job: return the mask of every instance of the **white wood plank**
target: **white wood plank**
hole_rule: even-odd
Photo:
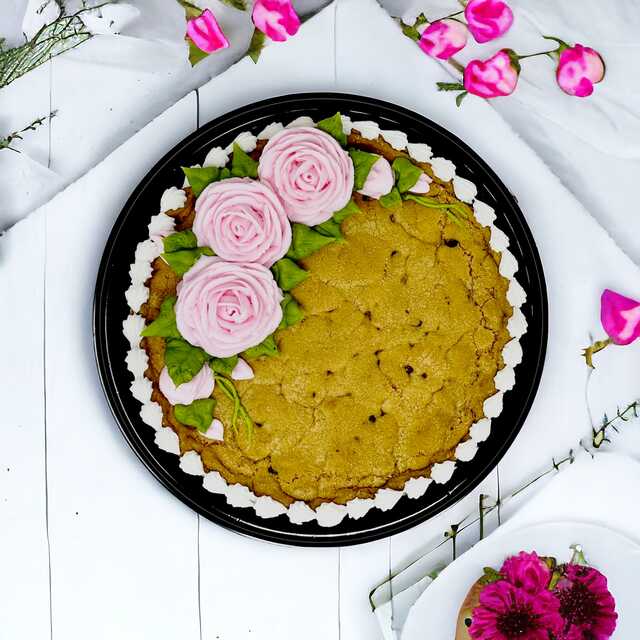
[[[54,637],[70,640],[77,638],[143,638],[195,640],[199,637],[197,603],[197,517],[161,487],[129,450],[108,409],[96,375],[91,336],[91,303],[97,269],[107,234],[120,208],[141,177],[172,146],[195,127],[196,105],[193,93],[150,124],[78,182],[67,189],[42,210],[47,222],[46,339],[47,428],[49,455],[50,537],[51,541]]]
[[[0,636],[8,638],[49,638],[49,583],[46,527],[45,478],[43,331],[44,295],[44,226],[41,214],[21,222],[0,239],[0,298],[3,302],[0,318],[0,331],[4,337],[0,365],[0,403],[2,407],[0,462]]]

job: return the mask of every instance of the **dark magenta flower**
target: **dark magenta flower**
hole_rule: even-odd
[[[500,574],[509,582],[514,586],[524,590],[531,594],[535,594],[546,589],[551,579],[551,573],[545,562],[538,556],[536,552],[529,553],[522,551],[517,555],[507,558],[500,569]]]

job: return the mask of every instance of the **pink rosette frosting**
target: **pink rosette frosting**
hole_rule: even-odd
[[[566,94],[578,97],[586,97],[592,94],[594,89],[594,84],[599,83],[605,76],[605,67],[601,55],[593,49],[579,44],[565,49],[560,53],[556,75],[558,84]]]
[[[286,41],[288,37],[296,34],[300,27],[301,22],[292,5],[291,0],[255,0],[252,13],[252,20],[256,28],[272,40],[280,42]]]
[[[198,241],[198,245],[211,247],[218,257],[231,262],[256,262],[268,267],[284,256],[291,243],[291,227],[280,200],[267,185],[248,178],[233,178],[214,183],[206,187],[196,202],[193,229]]]
[[[363,195],[376,199],[388,194],[393,188],[395,182],[395,178],[393,170],[390,164],[382,155],[372,166],[362,188],[358,192]]]
[[[202,256],[186,274],[178,285],[175,309],[177,327],[182,336],[193,345],[200,347],[214,357],[230,357],[258,344],[276,330],[282,318],[281,300],[283,296],[269,269],[260,264],[227,262],[218,257]]]
[[[207,398],[211,396],[215,385],[215,379],[212,371],[208,364],[205,364],[198,373],[189,381],[176,386],[169,374],[168,369],[164,367],[159,378],[159,388],[162,393],[172,405],[182,404],[187,405],[191,404],[194,400]]]
[[[506,3],[501,0],[470,0],[466,5],[464,12],[468,28],[477,42],[482,43],[488,42],[501,36],[509,30],[513,22],[514,18],[512,10]]]
[[[298,127],[290,129],[285,129],[271,138],[264,148],[259,163],[259,178],[267,183],[283,202],[287,215],[290,220],[312,226],[326,221],[337,211],[343,208],[351,198],[354,181],[354,169],[351,159],[334,138],[319,129],[308,127]]]
[[[432,23],[424,30],[418,44],[423,51],[430,56],[438,59],[447,60],[465,47],[468,37],[468,32],[467,28],[464,24],[457,20],[447,18]]]

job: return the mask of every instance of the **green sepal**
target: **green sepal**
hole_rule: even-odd
[[[278,285],[283,291],[289,291],[304,281],[309,276],[308,272],[300,267],[292,260],[288,258],[283,258],[275,263],[271,268],[271,270]]]
[[[504,578],[499,572],[491,567],[483,567],[483,576],[477,581],[481,584],[485,585],[500,581]]]
[[[279,326],[280,330],[291,326],[301,321],[304,317],[304,313],[299,304],[291,294],[287,293],[281,302],[281,306],[283,311],[283,317]]]
[[[216,373],[219,373],[228,377],[230,377],[234,369],[238,362],[239,357],[236,355],[224,358],[214,357],[209,361],[210,368]]]
[[[174,414],[176,419],[183,424],[196,428],[199,432],[204,433],[208,430],[213,420],[213,414],[216,404],[215,398],[196,399],[189,405],[178,404],[174,406]]]
[[[363,188],[370,171],[373,166],[381,156],[377,154],[367,152],[356,149],[349,149],[349,154],[353,162],[354,168],[354,186],[355,190],[359,190]]]
[[[286,256],[294,260],[298,260],[309,256],[328,244],[335,241],[335,238],[326,236],[303,224],[295,223],[292,226],[292,242]]]
[[[330,219],[312,228],[324,236],[329,237],[337,239],[335,240],[343,239],[343,235],[341,231],[341,225],[334,218],[330,218]]]
[[[265,34],[256,28],[255,28],[246,54],[250,57],[254,64],[257,64],[258,60],[265,45]]]
[[[155,320],[145,327],[141,333],[142,337],[150,337],[155,336],[167,338],[182,338],[177,328],[174,306],[177,299],[174,295],[164,299],[160,308],[159,314]]]
[[[184,249],[193,249],[197,247],[197,239],[191,228],[183,231],[174,233],[164,238],[163,241],[164,251],[168,253]]]
[[[403,157],[398,157],[393,161],[392,166],[396,180],[396,185],[400,193],[405,193],[415,186],[423,172],[420,168],[416,166],[409,160]]]
[[[344,133],[342,121],[340,113],[339,112],[328,118],[319,121],[316,126],[333,137],[344,147],[347,143],[347,135]]]
[[[263,356],[274,356],[278,354],[278,348],[273,334],[272,334],[266,338],[259,344],[244,351],[243,356],[247,359],[254,359]]]
[[[208,247],[198,247],[194,249],[184,249],[162,254],[162,258],[166,261],[174,272],[179,276],[183,276],[195,263],[202,255],[211,256],[215,255],[213,251]]]
[[[195,45],[192,39],[188,37],[186,39],[188,43],[189,49],[189,61],[192,67],[194,66],[210,55]]]
[[[168,372],[173,382],[177,386],[191,380],[194,376],[198,374],[204,364],[209,360],[209,356],[203,349],[194,346],[183,339],[169,339],[166,344],[164,357]]]
[[[399,191],[397,187],[394,187],[391,192],[383,196],[379,199],[379,203],[384,207],[388,209],[397,209],[402,203],[402,199]]]
[[[231,170],[231,175],[235,177],[249,177],[255,179],[258,177],[258,162],[252,159],[238,144],[234,142],[233,147]]]

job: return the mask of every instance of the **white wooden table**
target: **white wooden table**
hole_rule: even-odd
[[[414,79],[410,68],[403,77],[389,52],[375,44],[384,41],[388,19],[372,1],[344,0],[306,24],[298,38],[265,52],[265,67],[254,69],[246,59],[207,85],[181,99],[50,202],[23,220],[0,240],[0,325],[3,337],[0,366],[0,639],[92,638],[216,640],[291,638],[360,640],[378,638],[379,631],[368,602],[369,590],[419,553],[477,503],[479,492],[493,494],[517,485],[525,472],[533,471],[587,432],[590,423],[582,392],[568,398],[554,421],[546,412],[568,376],[581,376],[578,385],[582,389],[586,372],[573,360],[555,362],[562,341],[573,354],[597,326],[597,300],[585,300],[573,334],[555,333],[539,399],[521,435],[500,466],[477,490],[444,515],[395,537],[356,547],[311,550],[276,546],[232,534],[197,516],[162,488],[135,457],[119,433],[100,389],[94,362],[91,335],[91,303],[98,263],[110,227],[129,193],[159,157],[200,124],[232,108],[269,95],[306,90],[351,90],[397,101],[427,113],[469,141],[504,176],[510,174],[509,159],[504,158],[430,87],[434,70],[429,66],[410,93],[405,89]],[[595,418],[638,392],[636,376],[610,376],[610,371],[637,371],[638,347],[603,354],[608,374],[597,372],[591,380],[590,402]],[[550,270],[565,268],[560,244],[555,248],[544,217],[529,205],[525,178],[514,173],[507,181],[525,208]],[[615,266],[615,277],[625,284],[637,274],[635,268],[587,215],[577,233],[602,233],[593,254]],[[71,118],[61,123],[47,151],[54,164],[78,162],[69,149],[82,151],[82,129]],[[465,112],[490,128],[501,126],[499,117],[480,100]],[[638,434],[625,434],[620,445],[627,451],[640,451]],[[552,314],[558,311],[563,295],[555,281],[550,288]],[[560,191],[548,205],[573,206],[570,194]],[[33,73],[63,75],[68,60]],[[533,177],[547,170],[532,152]],[[94,127],[111,125],[103,112],[91,122]],[[362,55],[369,61],[371,72],[362,72]],[[366,3],[367,30],[359,19]],[[595,289],[611,280],[602,276]]]

